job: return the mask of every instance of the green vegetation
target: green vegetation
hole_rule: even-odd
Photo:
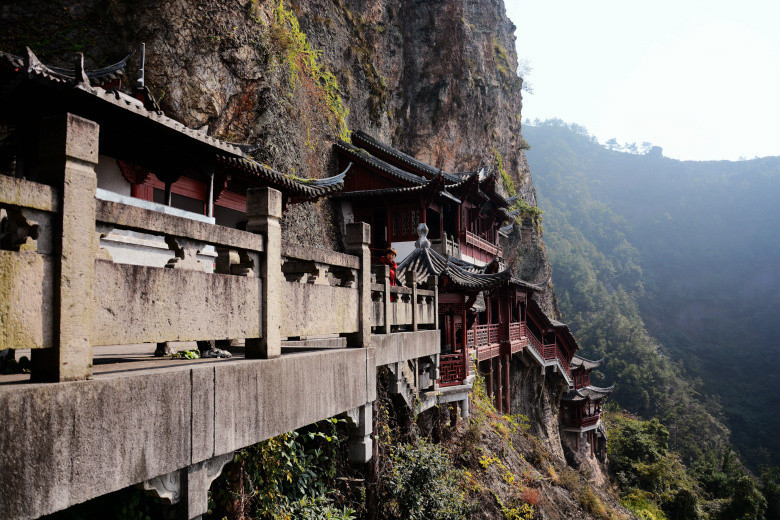
[[[393,449],[391,458],[392,470],[387,476],[387,484],[391,498],[391,508],[395,509],[398,518],[413,520],[454,520],[465,519],[466,504],[464,499],[465,495],[459,487],[459,483],[462,478],[461,472],[454,469],[451,461],[441,447],[421,439],[417,439],[413,442],[398,445]]]
[[[713,452],[687,469],[675,453],[670,451],[668,444],[669,433],[658,420],[644,421],[624,413],[612,412],[606,415],[610,438],[608,446],[611,468],[617,479],[623,494],[623,504],[641,518],[654,519],[701,519],[722,520],[739,518],[756,520],[778,518],[768,514],[767,499],[773,495],[762,491],[731,452],[727,450],[719,456]]]
[[[334,480],[340,468],[340,453],[341,437],[338,429],[339,421],[332,419],[304,429],[287,433],[236,452],[232,463],[228,465],[211,489],[210,512],[207,518],[241,519],[247,517],[272,520],[317,519],[349,520],[354,519],[354,511],[348,507],[334,505]]]
[[[526,219],[532,222],[536,229],[540,229],[543,211],[536,206],[531,205],[518,196],[517,202],[509,209],[519,209],[518,220],[521,222]],[[504,168],[502,155],[496,149],[490,149],[493,154],[495,166],[499,172],[504,186],[510,198],[518,194],[513,180]]]
[[[520,91],[523,85],[523,79],[515,73],[516,65],[511,62],[507,51],[495,37],[493,41],[494,59],[497,71],[502,85],[509,91],[515,90]]]
[[[285,7],[285,0],[275,0],[272,19],[269,28],[269,41],[274,54],[285,67],[288,73],[288,80],[293,93],[299,88],[305,89],[308,94],[319,99],[329,114],[331,123],[340,139],[349,139],[349,132],[346,121],[348,110],[341,98],[339,89],[334,75],[323,68],[319,63],[320,51],[312,49],[305,34],[301,31],[297,16]]]
[[[774,252],[776,238],[759,232],[770,218],[769,202],[751,210],[739,199],[750,191],[753,203],[772,196],[759,197],[755,190],[777,193],[765,164],[756,164],[727,181],[721,163],[706,163],[714,175],[693,177],[694,163],[681,163],[664,158],[659,154],[634,155],[605,149],[582,128],[553,121],[525,128],[525,135],[535,145],[528,155],[548,230],[545,239],[555,274],[556,291],[562,314],[577,335],[586,357],[607,359],[593,375],[593,384],[618,383],[612,400],[643,418],[658,420],[647,424],[617,419],[612,423],[619,433],[610,433],[611,459],[619,470],[624,502],[648,518],[659,517],[659,509],[671,518],[733,518],[736,511],[748,518],[760,518],[761,502],[755,493],[771,496],[772,486],[760,487],[730,450],[731,437],[722,420],[727,417],[734,426],[734,438],[768,447],[777,458],[777,439],[771,437],[777,417],[756,411],[756,403],[763,403],[763,410],[776,409],[776,395],[762,389],[774,377],[765,366],[752,373],[754,352],[767,348],[736,338],[706,313],[712,312],[718,320],[744,315],[727,288],[740,292],[730,277],[723,276],[723,256],[734,262],[747,251]],[[774,307],[777,295],[765,295],[765,288],[752,284],[761,305]],[[731,403],[741,403],[740,416],[755,410],[747,424],[732,421]],[[621,440],[621,429],[640,439],[638,447]],[[702,339],[699,348],[688,335],[693,321]],[[753,273],[741,273],[739,282],[767,269],[755,264]],[[723,390],[724,407],[710,395]],[[730,339],[729,348],[720,348],[721,334]],[[763,213],[765,222],[755,231],[758,212]],[[753,309],[743,290],[742,302]],[[754,316],[771,315],[766,308]],[[743,325],[729,324],[746,334]],[[684,513],[695,508],[701,516]],[[728,203],[721,195],[730,190]],[[722,247],[727,233],[730,244]],[[705,286],[703,294],[691,294]],[[726,181],[730,188],[716,187]],[[737,233],[735,224],[746,227]]]

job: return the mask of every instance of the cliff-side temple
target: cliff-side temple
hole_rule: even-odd
[[[605,436],[600,421],[600,402],[612,390],[590,387],[589,372],[598,365],[574,355],[579,346],[567,326],[547,316],[534,299],[541,287],[516,278],[504,264],[501,242],[513,229],[515,199],[506,198],[496,172],[443,173],[360,132],[334,146],[340,173],[316,180],[285,175],[253,160],[250,147],[221,141],[166,117],[142,83],[127,93],[121,90],[124,62],[92,73],[77,58],[72,71],[47,67],[30,51],[23,57],[0,54],[0,272],[0,350],[30,351],[30,373],[0,376],[0,517],[36,518],[128,486],[138,485],[170,502],[179,518],[196,519],[207,511],[207,490],[236,450],[333,416],[346,415],[353,425],[349,458],[361,464],[372,458],[372,406],[377,394],[377,370],[384,369],[394,376],[390,388],[415,412],[453,402],[466,417],[476,366],[498,411],[517,414],[514,402],[525,389],[511,384],[522,374],[540,374],[557,389],[562,439],[583,456],[604,457]],[[303,247],[283,241],[279,221],[287,206],[330,196],[340,211],[345,252]],[[193,342],[203,352],[202,359],[178,360],[165,355]],[[395,249],[398,265],[386,253]]]

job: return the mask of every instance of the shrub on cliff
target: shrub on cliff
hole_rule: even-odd
[[[439,446],[418,438],[414,443],[396,445],[391,455],[392,471],[386,476],[392,502],[390,506],[397,518],[412,520],[454,520],[465,519],[466,504],[464,494],[459,488],[458,484],[462,473],[454,468],[452,462],[445,452]]]

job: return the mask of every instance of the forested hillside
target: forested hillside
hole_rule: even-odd
[[[605,366],[606,380],[618,380],[617,402],[645,417],[658,416],[671,428],[670,442],[690,461],[726,440],[718,423],[707,416],[723,419],[731,431],[731,440],[751,467],[780,463],[778,373],[780,348],[772,330],[780,307],[778,261],[780,257],[780,215],[775,202],[780,199],[780,157],[736,162],[683,162],[663,157],[661,148],[645,146],[645,154],[627,153],[602,146],[582,128],[555,120],[524,126],[525,135],[532,147],[528,154],[544,214],[545,237],[554,269],[554,278],[563,316],[571,322],[584,347],[593,355],[609,354]]]

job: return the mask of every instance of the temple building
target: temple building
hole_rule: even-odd
[[[561,407],[562,411],[561,416],[562,431],[575,435],[575,446],[579,448],[580,440],[585,436],[592,456],[595,455],[602,459],[606,456],[606,429],[601,421],[602,403],[614,389],[614,385],[607,388],[596,387],[590,384],[590,372],[603,363],[603,359],[592,361],[575,355],[571,362],[571,373],[574,380],[573,388],[568,391],[562,398]]]
[[[77,59],[72,70],[46,66],[29,50],[23,57],[0,52],[0,83],[3,87],[4,102],[0,114],[0,163],[13,170],[16,177],[39,181],[44,175],[37,161],[37,150],[30,147],[42,130],[38,122],[47,117],[68,112],[100,124],[97,197],[136,204],[143,200],[171,214],[235,228],[246,220],[246,191],[252,187],[272,187],[283,193],[283,207],[291,203],[313,200],[341,190],[345,174],[323,179],[301,179],[288,176],[256,161],[249,154],[251,147],[219,140],[202,131],[191,129],[164,115],[141,78],[130,94],[121,91],[127,59],[96,71],[84,71],[83,58]]]
[[[87,71],[79,53],[71,70],[46,66],[29,49],[23,57],[0,53],[0,291],[0,354],[7,359],[29,349],[29,372],[0,375],[0,471],[10,476],[0,487],[0,508],[8,518],[34,518],[128,487],[139,486],[168,502],[175,517],[194,520],[208,511],[208,488],[237,450],[338,415],[350,423],[349,460],[364,464],[374,456],[373,423],[378,378],[415,414],[434,406],[456,404],[465,418],[477,369],[498,412],[511,415],[547,390],[553,433],[583,455],[580,444],[586,436],[591,456],[604,458],[606,438],[600,405],[613,389],[590,386],[590,372],[600,364],[577,356],[578,343],[567,325],[548,316],[536,301],[543,287],[520,279],[505,265],[502,244],[518,214],[516,198],[507,198],[496,171],[448,172],[432,167],[359,131],[333,145],[340,173],[315,180],[286,175],[254,160],[252,146],[226,142],[166,117],[141,78],[123,91],[127,58],[101,70]],[[329,196],[343,217],[343,251],[303,246],[284,240],[280,220],[286,207]],[[168,355],[168,346],[188,343],[234,354],[183,358]],[[383,257],[389,247],[398,250],[398,265]],[[155,360],[148,345],[163,351]]]
[[[432,167],[361,132],[352,134],[352,144],[341,141],[334,145],[342,169],[351,164],[344,181],[344,191],[334,196],[341,204],[344,222],[362,221],[372,225],[372,257],[376,262],[390,246],[397,250],[399,262],[397,280],[402,284],[430,284],[430,278],[438,281],[438,326],[441,331],[441,346],[439,388],[460,387],[471,383],[469,368],[474,362],[485,378],[487,391],[499,411],[510,414],[511,392],[510,376],[511,356],[522,352],[526,358],[558,374],[564,389],[573,386],[570,364],[579,345],[566,325],[548,317],[532,297],[541,287],[516,278],[504,265],[500,239],[509,231],[518,211],[511,208],[517,200],[503,196],[495,172],[445,172]]]
[[[422,222],[428,226],[432,247],[443,255],[457,258],[479,266],[485,266],[496,258],[501,262],[503,254],[499,240],[503,223],[513,220],[518,215],[510,210],[515,198],[508,199],[500,193],[496,171],[487,173],[483,170],[475,172],[454,173],[437,170],[360,132],[353,132],[351,144],[340,140],[334,146],[342,170],[352,163],[344,181],[344,190],[338,197],[341,201],[341,211],[346,221],[361,221],[372,225],[372,251],[376,257],[390,246],[398,251],[398,261],[403,260],[414,248],[417,227]]]

